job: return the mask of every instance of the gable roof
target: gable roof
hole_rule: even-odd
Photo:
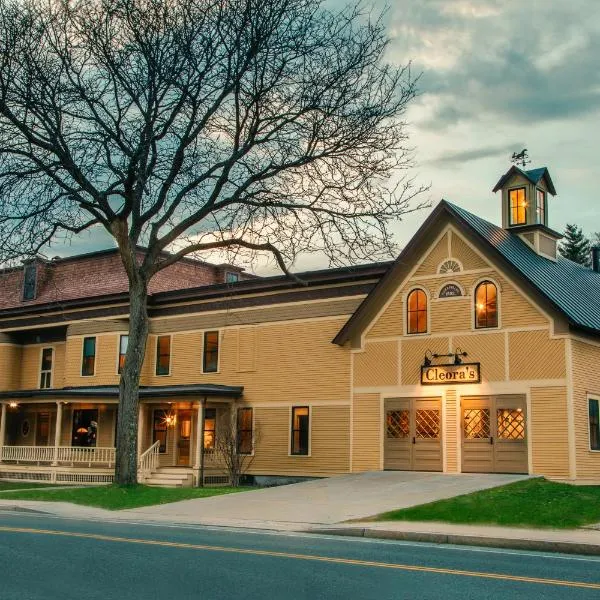
[[[548,170],[546,167],[537,168],[525,171],[514,165],[500,178],[500,179],[493,189],[494,193],[501,189],[512,176],[517,175],[521,175],[535,185],[539,183],[542,178],[544,178],[550,194],[554,196],[556,195],[556,191]]]
[[[500,263],[544,302],[566,317],[571,327],[595,334],[600,335],[600,274],[559,256],[556,262],[538,255],[516,234],[495,225],[443,199],[410,241],[389,270],[332,341],[341,346],[363,331],[369,323],[369,316],[381,308],[418,259],[418,252],[426,246],[425,242],[432,239],[432,235],[442,230],[448,222],[453,223],[458,229],[471,237],[475,237],[485,250],[489,251]]]

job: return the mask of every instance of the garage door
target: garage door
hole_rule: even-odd
[[[437,398],[403,398],[401,399],[386,399],[385,404],[385,431],[384,454],[384,469],[391,470],[442,471],[442,445],[441,400]]]
[[[498,396],[463,398],[461,402],[462,424],[462,472],[513,473],[528,473],[528,464],[526,430],[526,401],[523,395],[502,395]]]

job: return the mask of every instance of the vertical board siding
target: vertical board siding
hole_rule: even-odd
[[[380,398],[378,394],[355,394],[353,400],[352,447],[352,472],[359,472],[380,469],[381,461],[381,442],[382,420]]]
[[[444,398],[445,406],[444,439],[446,456],[446,471],[449,473],[455,473],[459,471],[458,466],[457,439],[457,420],[459,417],[457,410],[457,395],[456,390],[447,390],[445,400]]]
[[[502,333],[484,333],[486,334],[455,336],[453,339],[453,346],[467,352],[468,356],[464,358],[464,362],[481,362],[481,375],[483,381],[503,381],[506,375],[505,370],[505,335]]]
[[[565,343],[563,339],[551,339],[549,331],[526,331],[522,332],[509,332],[509,338],[510,376],[512,380],[559,379],[566,377],[565,350]]]
[[[398,342],[378,342],[366,343],[364,352],[359,352],[354,355],[354,387],[382,386],[389,386],[398,385]]]
[[[533,474],[543,475],[550,478],[569,478],[569,456],[567,418],[567,389],[563,387],[531,388],[531,411],[529,417],[531,421],[531,440],[533,468]]]
[[[589,434],[588,395],[600,399],[600,379],[598,375],[600,364],[600,347],[573,339],[572,343],[573,381],[573,402],[575,433],[576,465],[576,475],[578,479],[589,480],[596,482],[600,481],[600,452],[590,450]]]
[[[290,456],[290,429],[291,417],[290,407],[255,407],[255,430],[256,446],[255,455],[248,469],[249,474],[281,475],[328,475],[347,472],[349,461],[349,441],[350,411],[349,406],[311,406],[310,411],[310,456]]]

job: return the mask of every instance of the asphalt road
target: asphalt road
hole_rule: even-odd
[[[451,546],[294,534],[267,533],[217,528],[198,528],[130,523],[90,522],[16,513],[0,513],[0,600],[59,599],[72,600],[119,599],[169,600],[190,599],[352,599],[480,599],[523,598],[532,599],[600,598],[600,558]]]

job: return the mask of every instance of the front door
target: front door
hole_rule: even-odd
[[[37,414],[36,429],[36,446],[48,446],[49,440],[50,416],[48,412],[41,412]]]
[[[180,411],[178,417],[178,453],[177,464],[180,466],[190,466],[190,446],[192,422],[192,411],[188,410]]]
[[[385,420],[384,469],[391,470],[442,471],[442,443],[441,400],[437,398],[403,398],[385,400]]]
[[[503,395],[497,396],[464,398],[461,403],[462,409],[462,472],[528,473],[526,429],[526,408],[525,395]]]

